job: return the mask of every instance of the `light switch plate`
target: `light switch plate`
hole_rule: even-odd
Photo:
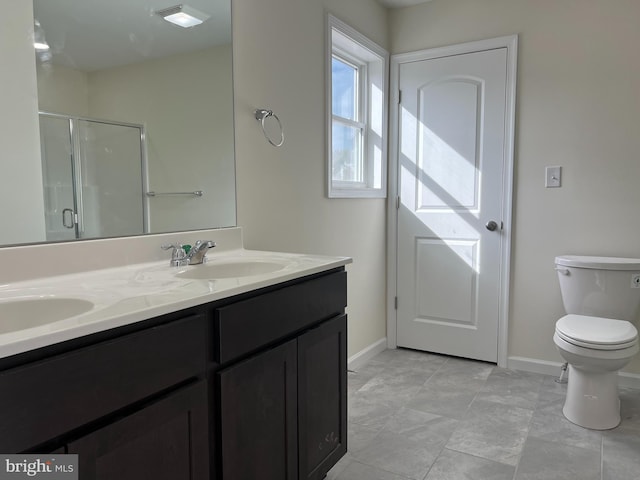
[[[554,188],[561,187],[561,182],[562,166],[547,166],[545,170],[545,188]]]

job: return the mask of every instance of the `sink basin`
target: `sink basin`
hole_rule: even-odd
[[[212,263],[201,265],[177,274],[178,277],[190,279],[214,279],[233,278],[251,276],[262,274],[271,273],[282,269],[286,266],[280,263],[264,261],[245,261],[241,262],[217,263]]]
[[[88,311],[94,307],[93,303],[86,300],[71,298],[30,298],[16,300],[0,301],[0,334],[8,333],[44,325],[75,316]]]

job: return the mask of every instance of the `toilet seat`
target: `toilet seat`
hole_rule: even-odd
[[[576,346],[597,350],[619,350],[634,346],[638,343],[638,333],[634,325],[627,321],[614,319],[572,314],[563,317],[556,322],[556,334],[565,341]]]

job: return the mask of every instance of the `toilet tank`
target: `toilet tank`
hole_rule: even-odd
[[[564,255],[556,257],[555,262],[564,306],[566,313],[594,316],[625,320],[633,322],[637,319],[640,308],[640,259],[607,257]]]

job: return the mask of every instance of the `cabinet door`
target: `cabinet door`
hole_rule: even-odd
[[[207,392],[206,382],[202,381],[184,388],[130,415],[69,444],[68,451],[79,455],[79,473],[81,479],[102,480],[139,480],[143,479],[166,480],[209,480],[209,470]]]
[[[267,351],[256,355],[218,373],[220,398],[221,467],[223,480],[297,480],[297,412],[296,341],[294,340]]]
[[[322,479],[333,465],[346,453],[347,431],[347,402],[346,315],[341,315],[304,334],[298,338],[298,397],[299,419],[299,475],[301,480],[312,479]]]

